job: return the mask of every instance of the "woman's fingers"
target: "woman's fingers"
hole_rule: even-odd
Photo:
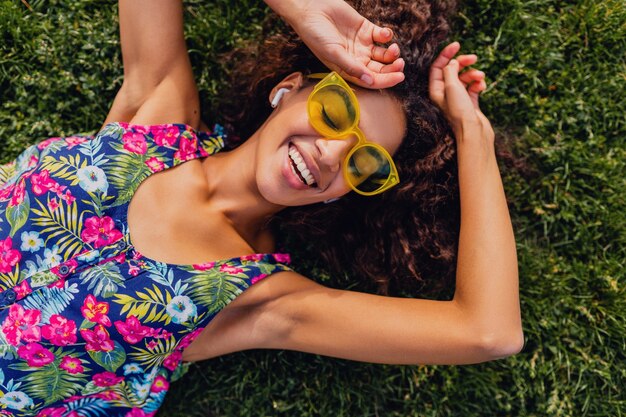
[[[353,56],[342,47],[337,46],[329,51],[330,60],[339,72],[358,85],[366,87],[371,87],[374,81],[374,75],[371,70],[367,68],[368,67]]]
[[[433,63],[431,67],[431,77],[434,71],[436,76],[440,76],[443,80],[443,75],[441,72],[443,69],[460,49],[460,45],[457,41],[445,46]]]
[[[460,65],[456,59],[452,59],[447,66],[443,69],[445,88],[445,102],[449,117],[454,120],[461,121],[473,115],[475,106],[466,87],[459,78],[459,69]]]
[[[394,43],[387,48],[378,46],[373,46],[371,54],[373,60],[385,64],[391,63],[397,59],[400,55],[400,49],[398,45]]]
[[[391,63],[386,65],[376,61],[370,61],[366,66],[375,73],[386,73],[401,72],[404,70],[405,62],[401,57]]]
[[[390,41],[393,37],[393,32],[390,28],[385,28],[375,25],[372,34],[372,39],[374,42],[381,43],[386,43]]]
[[[460,71],[464,69],[466,67],[472,65],[476,63],[478,59],[477,55],[473,54],[470,54],[466,55],[460,55],[455,58],[458,61],[459,65],[459,69]]]
[[[404,81],[405,77],[404,73],[396,71],[397,72],[385,73],[374,73],[374,82],[370,88],[380,89],[393,87],[403,81]]]
[[[445,87],[443,70],[449,63],[452,58],[457,54],[460,49],[460,45],[457,41],[445,46],[431,66],[429,74],[429,95],[432,101],[442,109],[445,107]]]
[[[459,79],[466,85],[469,85],[473,83],[481,80],[484,79],[485,73],[476,69],[469,69],[459,75]]]

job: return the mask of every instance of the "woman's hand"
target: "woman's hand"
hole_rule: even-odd
[[[462,142],[470,132],[473,137],[478,136],[486,138],[489,143],[493,143],[494,135],[493,129],[489,121],[479,109],[479,95],[486,87],[484,72],[472,68],[461,73],[463,69],[477,61],[477,55],[460,55],[454,59],[454,55],[458,53],[460,46],[459,42],[454,42],[445,47],[433,63],[431,67],[429,79],[429,91],[431,100],[443,111],[449,121],[458,141]]]
[[[363,17],[355,10],[342,0],[289,1],[283,0],[267,0],[267,4],[287,21],[310,49],[327,67],[338,72],[347,80],[359,86],[378,89],[391,87],[404,80],[404,61],[400,56],[399,46],[395,43],[386,48],[376,45],[390,42],[394,35],[390,29],[379,27]]]

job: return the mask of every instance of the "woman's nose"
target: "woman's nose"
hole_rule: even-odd
[[[334,139],[320,138],[316,140],[316,145],[320,152],[320,158],[319,163],[327,167],[332,172],[338,172],[342,162],[350,150],[356,142],[356,138]]]

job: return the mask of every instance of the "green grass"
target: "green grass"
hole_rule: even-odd
[[[285,351],[249,351],[203,362],[172,389],[159,416],[626,416],[626,342],[626,229],[624,195],[626,188],[626,54],[626,4],[621,0],[568,2],[564,1],[472,0],[462,5],[455,38],[461,41],[465,50],[480,54],[479,67],[488,73],[489,88],[483,98],[483,109],[495,125],[516,133],[515,147],[536,171],[529,179],[505,171],[505,187],[512,204],[520,261],[521,295],[526,345],[522,353],[505,360],[471,366],[379,366]],[[0,135],[1,163],[12,159],[26,145],[51,136],[93,131],[99,127],[121,81],[122,71],[117,32],[116,3],[96,1],[30,1],[31,11],[19,0],[0,0]],[[266,10],[260,2],[186,1],[187,37],[194,68],[206,109],[213,110],[223,74],[217,55],[240,40],[257,36]]]

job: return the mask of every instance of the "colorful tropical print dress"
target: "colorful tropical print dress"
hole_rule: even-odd
[[[151,175],[195,158],[206,157],[221,150],[225,144],[221,128],[217,125],[212,133],[198,133],[183,124],[144,126],[110,123],[94,137],[80,136],[48,139],[25,150],[15,161],[0,167],[0,416],[152,416],[161,404],[171,382],[183,374],[187,364],[181,362],[182,352],[221,309],[247,288],[272,273],[289,269],[287,254],[257,254],[193,265],[173,265],[146,258],[131,245],[127,221],[128,204],[140,183]]]

